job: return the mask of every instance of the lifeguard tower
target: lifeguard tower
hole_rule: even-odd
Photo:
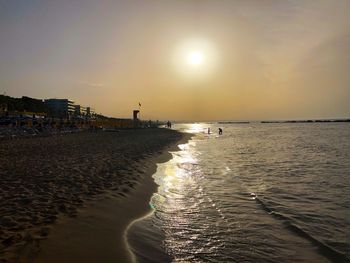
[[[138,128],[140,124],[140,120],[139,120],[138,116],[140,112],[140,110],[134,110],[133,113],[133,124],[134,128]]]

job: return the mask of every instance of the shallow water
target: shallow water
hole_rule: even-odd
[[[220,124],[224,131],[221,137],[216,132],[219,126],[215,124],[196,124],[176,125],[176,129],[193,132],[195,135],[189,143],[181,146],[181,150],[173,153],[173,159],[166,163],[160,164],[154,178],[159,187],[150,202],[154,212],[134,223],[128,234],[128,241],[139,262],[350,262],[350,123],[323,123],[319,124]],[[209,126],[214,133],[209,135],[205,132]]]

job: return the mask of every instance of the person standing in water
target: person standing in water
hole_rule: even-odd
[[[210,134],[210,128],[208,128],[208,134]]]
[[[221,128],[218,128],[219,132],[219,135],[222,135],[222,131],[223,132]]]

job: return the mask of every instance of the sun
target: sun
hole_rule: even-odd
[[[208,78],[215,73],[218,62],[218,52],[212,42],[206,39],[202,38],[190,38],[186,40],[180,40],[182,41],[174,44],[174,51],[172,57],[172,62],[176,71],[182,75],[186,79],[191,80],[203,80]]]
[[[188,63],[192,65],[197,65],[202,64],[203,60],[203,54],[201,52],[197,51],[193,51],[189,53],[187,59]]]

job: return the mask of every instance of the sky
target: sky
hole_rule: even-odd
[[[15,97],[28,96],[38,98],[68,98],[84,106],[91,106],[99,113],[109,116],[128,118],[141,102],[141,118],[147,119],[200,121],[213,120],[253,120],[331,118],[350,118],[350,0],[198,0],[20,0],[0,0],[0,93]],[[201,63],[189,62],[191,51],[201,55]]]

